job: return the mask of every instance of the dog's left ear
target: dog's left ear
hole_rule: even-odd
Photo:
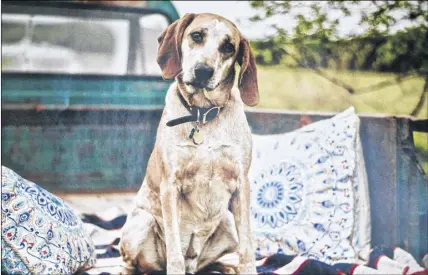
[[[193,20],[197,14],[189,13],[184,15],[181,19],[177,20],[170,25],[161,33],[157,39],[158,43],[157,63],[158,63],[162,71],[162,77],[165,79],[172,79],[180,73],[181,69],[181,49],[182,39],[184,32],[187,27]]]
[[[237,60],[241,68],[239,74],[238,85],[240,92],[241,97],[244,103],[249,106],[254,106],[258,104],[259,100],[256,63],[250,47],[249,41],[245,38],[242,37],[240,42],[238,55]]]

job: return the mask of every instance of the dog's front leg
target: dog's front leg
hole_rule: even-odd
[[[250,221],[250,184],[248,176],[241,176],[239,182],[239,188],[235,194],[232,200],[232,211],[235,219],[235,223],[237,230],[239,241],[239,246],[238,250],[239,256],[239,274],[257,274],[256,270],[255,259],[255,253],[253,248],[253,244],[252,231]]]
[[[178,199],[179,193],[176,185],[173,181],[169,181],[161,184],[160,189],[161,201],[163,220],[165,240],[166,245],[167,269],[167,274],[185,274],[185,265],[184,258],[182,254],[181,249],[179,226],[179,218]]]

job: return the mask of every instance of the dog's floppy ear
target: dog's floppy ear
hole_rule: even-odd
[[[242,37],[239,46],[239,50],[237,58],[238,63],[241,67],[239,75],[238,84],[239,89],[241,97],[244,103],[249,106],[254,106],[258,104],[259,100],[256,63],[250,47],[249,41],[245,38]]]
[[[184,15],[181,19],[177,20],[170,25],[161,33],[157,39],[158,43],[157,63],[158,63],[162,71],[162,77],[165,79],[172,79],[180,73],[181,69],[181,49],[182,37],[184,32],[188,25],[192,22],[196,15],[192,13]]]

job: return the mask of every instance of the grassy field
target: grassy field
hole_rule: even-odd
[[[352,86],[357,92],[352,95],[342,88],[332,83],[328,80],[307,69],[292,69],[281,66],[258,66],[258,76],[260,96],[260,102],[258,107],[263,108],[281,109],[301,111],[325,111],[339,112],[353,105],[358,113],[400,115],[409,115],[418,102],[423,88],[424,82],[422,78],[411,78],[373,92],[358,93],[358,89],[370,86],[381,82],[395,79],[396,75],[384,73],[337,71],[324,71]],[[428,134],[415,133],[414,137],[418,156],[427,174],[428,174]],[[428,118],[428,99],[427,97],[421,112],[417,117]]]

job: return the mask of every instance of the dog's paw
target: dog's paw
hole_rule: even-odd
[[[165,274],[170,275],[184,275],[186,274],[185,269],[177,268],[167,268],[167,273]]]
[[[248,275],[253,275],[257,274],[256,266],[254,264],[250,263],[251,264],[240,264],[238,268],[238,272],[239,274]]]
[[[167,274],[176,275],[186,274],[185,273],[185,266],[184,259],[170,259],[172,260],[167,260]]]
[[[236,266],[228,265],[224,265],[224,268],[223,273],[226,274],[239,274],[238,269]]]
[[[136,273],[136,268],[134,266],[130,265],[124,264],[119,272],[119,275],[131,275]]]

